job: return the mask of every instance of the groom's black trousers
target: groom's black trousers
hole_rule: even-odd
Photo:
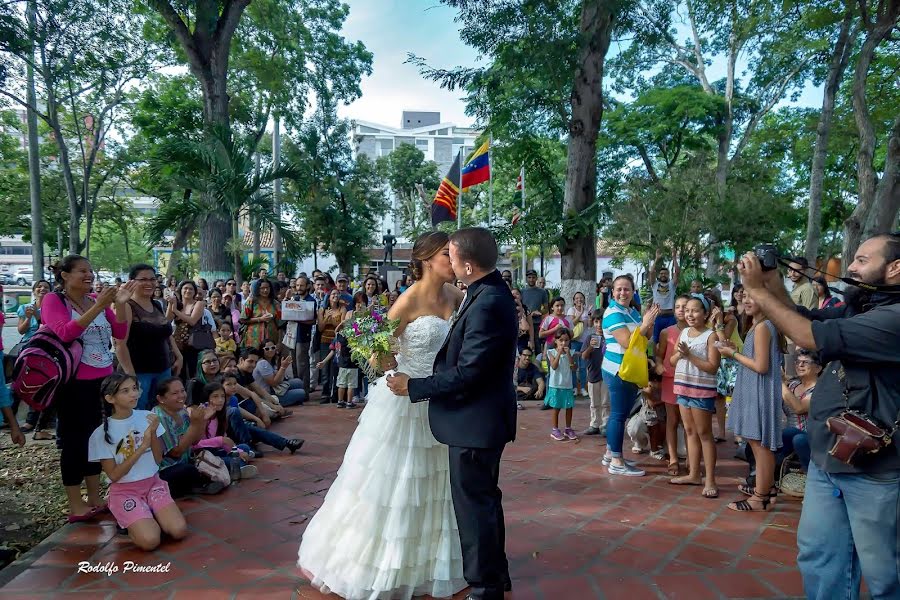
[[[503,598],[504,583],[509,580],[507,557],[505,553],[505,532],[504,517],[501,503],[502,494],[498,486],[500,464],[503,448],[479,449],[449,446],[449,457],[452,498],[457,519],[463,555],[464,577],[472,588],[470,594],[476,598],[487,600],[499,600]]]

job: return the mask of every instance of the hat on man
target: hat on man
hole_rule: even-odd
[[[349,283],[349,277],[346,273],[341,273],[337,276],[336,281],[348,281]]]
[[[526,276],[537,276],[538,274],[536,270],[532,269],[526,272]]]

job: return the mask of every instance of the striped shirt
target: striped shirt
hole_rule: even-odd
[[[678,396],[683,396],[691,398],[714,398],[717,394],[717,382],[716,373],[706,373],[684,357],[677,362],[674,378],[674,393]],[[679,337],[679,342],[687,342],[691,354],[705,360],[708,355],[707,351],[709,338],[714,332],[710,328],[694,338],[689,336],[690,328],[684,328]]]
[[[641,324],[641,315],[637,310],[629,307],[624,307],[611,298],[608,307],[604,313],[602,321],[602,328],[606,345],[602,366],[602,370],[612,375],[618,375],[624,354],[627,348],[618,343],[612,332],[627,328],[630,337],[634,330],[639,328]]]

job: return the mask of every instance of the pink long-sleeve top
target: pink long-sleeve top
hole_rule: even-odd
[[[232,448],[224,443],[224,434],[220,435],[218,431],[218,420],[215,416],[207,423],[207,427],[203,438],[193,445],[193,448],[198,450],[201,449],[214,448],[226,450],[231,450]]]
[[[41,319],[61,340],[68,343],[81,337],[84,345],[84,352],[75,375],[76,380],[91,380],[105,377],[113,373],[113,357],[110,336],[120,340],[126,337],[129,323],[117,323],[115,314],[111,307],[107,307],[87,328],[81,327],[76,320],[80,316],[56,294],[47,294],[42,304]]]

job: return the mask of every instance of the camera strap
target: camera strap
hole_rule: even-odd
[[[890,294],[900,294],[900,285],[894,284],[895,285],[872,284],[863,282],[847,277],[835,276],[825,271],[812,266],[807,266],[807,268],[825,276],[834,278],[846,284],[854,286],[870,292],[874,292]],[[777,260],[783,267],[790,268],[790,262],[780,258]],[[813,277],[801,271],[801,275],[812,283],[815,281]],[[844,290],[828,287],[832,292],[841,293]]]
[[[854,412],[850,406],[849,401],[849,394],[850,390],[846,378],[846,373],[842,363],[837,370],[837,377],[842,389],[842,397],[846,411]],[[870,371],[869,376],[869,388],[871,392],[873,401],[872,404],[873,411],[877,409],[878,405],[878,400],[877,387]],[[893,436],[893,434],[900,430],[900,412],[898,412],[896,419],[890,429],[885,431],[889,436]],[[866,416],[871,420],[877,423],[876,419]]]

